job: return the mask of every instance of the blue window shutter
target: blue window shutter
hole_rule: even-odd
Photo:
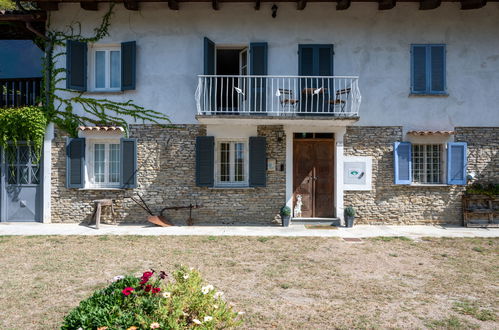
[[[446,53],[444,45],[429,45],[430,52],[431,64],[431,73],[430,71],[431,80],[430,93],[444,93],[446,89],[446,78],[445,57]]]
[[[250,43],[250,60],[249,65],[250,75],[267,75],[268,71],[267,63],[268,57],[268,46],[266,42],[260,42],[258,43]],[[262,115],[266,114],[266,91],[267,81],[264,79],[253,78],[251,81],[251,94],[249,98],[250,100],[250,109],[262,112]]]
[[[317,76],[334,76],[333,71],[334,67],[333,63],[334,57],[334,50],[333,45],[318,45],[317,48]]]
[[[201,187],[212,187],[214,184],[214,146],[215,142],[213,136],[197,136],[196,139],[196,186]]]
[[[394,180],[395,184],[411,184],[412,180],[412,147],[410,142],[394,142]]]
[[[214,75],[215,73],[215,43],[209,39],[205,37],[204,40],[204,74],[207,75]]]
[[[411,93],[420,94],[428,93],[429,91],[427,87],[428,82],[427,67],[427,47],[424,45],[412,45],[411,48]]]
[[[250,75],[267,75],[268,73],[267,61],[268,53],[268,44],[265,42],[260,42],[258,43],[250,43]]]
[[[254,187],[266,187],[266,168],[267,164],[266,157],[266,138],[261,136],[249,137],[249,186]]]
[[[123,42],[121,45],[121,90],[135,90],[136,86],[136,41],[131,41],[129,42]]]
[[[66,188],[84,188],[84,174],[85,152],[85,138],[68,138],[66,142]]]
[[[311,76],[315,75],[314,66],[314,46],[312,45],[299,45],[299,52],[298,50],[299,58],[299,75],[302,76]]]
[[[449,142],[447,145],[447,183],[457,185],[465,185],[467,180],[467,142]]]
[[[137,188],[137,139],[133,138],[122,138],[120,142],[120,155],[121,159],[120,166],[120,186],[123,188]]]
[[[66,85],[67,89],[79,91],[86,91],[87,87],[87,43],[71,40],[67,40],[66,45]]]

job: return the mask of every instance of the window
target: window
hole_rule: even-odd
[[[92,82],[91,89],[97,91],[117,91],[121,90],[121,51],[119,46],[112,47],[96,46],[92,48],[91,60],[92,59],[93,66],[91,77],[93,78]]]
[[[415,44],[411,46],[411,94],[418,94],[428,95],[435,94],[446,94],[446,69],[445,64],[446,50],[445,45],[435,44],[429,44],[425,45],[421,44]]]
[[[412,182],[420,184],[438,184],[442,183],[443,174],[442,157],[442,144],[412,144]]]
[[[248,184],[248,178],[247,145],[246,141],[218,141],[216,153],[217,160],[216,171],[216,183],[221,186],[228,185],[244,186]]]
[[[104,141],[96,140],[90,142],[89,149],[90,147],[89,153],[90,157],[87,163],[89,182],[90,186],[95,187],[118,187],[120,184],[120,141]]]

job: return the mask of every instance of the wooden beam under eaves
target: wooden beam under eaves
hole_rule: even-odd
[[[96,11],[98,10],[98,3],[95,1],[84,1],[80,2],[80,7],[85,10]]]
[[[124,7],[128,10],[137,11],[139,10],[139,6],[137,1],[131,0],[124,0]]]
[[[215,10],[219,10],[219,1],[217,0],[212,0],[212,8]]]
[[[461,0],[461,9],[464,10],[478,9],[483,7],[487,4],[487,0]]]
[[[304,10],[307,4],[307,0],[298,0],[297,3],[297,10]]]
[[[351,4],[351,0],[337,0],[336,10],[345,10],[349,8]]]
[[[254,9],[256,10],[260,10],[261,2],[261,0],[257,0],[255,1],[255,5]]]
[[[44,2],[37,2],[38,7],[42,10],[47,11],[56,11],[59,9],[58,6],[58,2],[46,1],[42,1]]]
[[[379,0],[378,3],[378,9],[381,10],[387,10],[392,9],[394,8],[396,4],[396,0]]]
[[[420,4],[419,9],[422,10],[429,10],[438,8],[441,4],[441,0],[420,0]]]
[[[168,5],[169,9],[174,10],[179,10],[179,4],[177,0],[168,0]]]

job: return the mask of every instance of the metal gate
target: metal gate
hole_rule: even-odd
[[[11,145],[4,149],[2,153],[1,179],[0,184],[1,188],[0,209],[1,220],[10,222],[21,221],[26,222],[41,221],[42,208],[41,169],[41,153],[37,154],[31,147],[25,144],[20,144],[17,146]]]

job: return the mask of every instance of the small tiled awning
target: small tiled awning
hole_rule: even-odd
[[[454,133],[454,131],[448,131],[440,130],[436,131],[418,130],[412,130],[407,133],[408,135],[425,136],[438,136],[453,135]]]
[[[115,126],[79,126],[78,129],[79,131],[90,132],[88,131],[97,132],[124,132],[124,128],[123,127]]]

